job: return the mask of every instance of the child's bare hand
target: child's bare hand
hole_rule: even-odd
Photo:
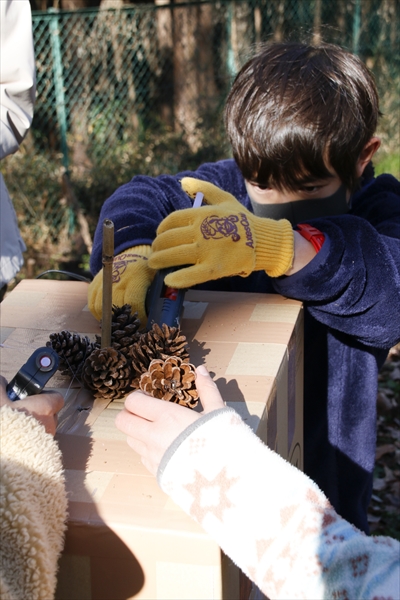
[[[198,413],[185,407],[172,403],[156,399],[140,391],[135,391],[126,398],[124,410],[116,416],[116,426],[127,435],[128,445],[141,456],[142,462],[152,474],[156,475],[159,464],[165,452],[174,440],[192,423],[202,415],[225,406],[217,387],[203,365],[196,369],[197,378],[196,383],[204,410],[203,413]]]
[[[12,402],[8,397],[6,390],[7,381],[4,377],[0,376],[0,406],[7,405],[16,410],[23,411],[37,419],[45,428],[46,432],[54,436],[57,426],[57,414],[64,405],[64,401],[63,397],[60,393],[52,391],[46,391],[36,395],[29,396],[21,400]]]

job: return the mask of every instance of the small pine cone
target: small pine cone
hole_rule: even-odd
[[[120,307],[113,305],[112,310],[111,337],[111,346],[122,353],[127,357],[129,356],[130,348],[140,337],[140,321],[138,317],[138,313],[131,314],[131,305],[125,304],[124,306]],[[96,335],[96,340],[99,345],[101,344],[101,336]]]
[[[114,399],[121,398],[127,394],[131,389],[132,370],[126,357],[117,350],[111,347],[104,348],[96,348],[86,360],[83,369],[83,379],[84,383],[90,390],[94,391],[94,398],[103,398]]]
[[[187,342],[186,338],[177,327],[170,327],[165,324],[160,327],[156,322],[149,331],[141,335],[139,339],[132,347],[130,351],[130,358],[132,361],[132,365],[137,374],[136,378],[133,382],[133,387],[139,387],[139,383],[140,375],[148,370],[151,360],[158,359],[164,360],[171,356],[179,357],[184,362],[189,362],[189,356]]]
[[[75,375],[79,376],[82,370],[86,359],[91,353],[95,346],[87,336],[82,337],[78,334],[67,331],[62,331],[59,333],[53,333],[49,335],[50,341],[46,342],[46,347],[52,347],[57,353],[60,359],[58,370],[65,375]]]
[[[141,375],[139,383],[139,388],[156,398],[177,403],[190,408],[194,408],[198,403],[198,393],[195,384],[196,373],[195,368],[191,363],[185,362],[178,357],[170,356],[164,360],[158,359],[152,360],[147,371]]]

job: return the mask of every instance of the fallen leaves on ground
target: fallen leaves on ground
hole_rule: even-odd
[[[388,535],[400,540],[400,521],[399,517],[400,511],[400,343],[391,350],[387,359],[379,374],[379,387],[377,403],[378,413],[376,463],[374,472],[373,491],[368,517],[370,525],[371,535]]]

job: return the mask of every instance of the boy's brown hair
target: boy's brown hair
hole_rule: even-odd
[[[265,47],[244,65],[236,77],[227,99],[225,110],[225,125],[235,159],[245,179],[262,186],[270,186],[293,191],[313,180],[329,178],[326,162],[330,164],[348,189],[353,190],[357,187],[356,163],[364,147],[374,134],[380,113],[378,95],[373,76],[359,58],[336,45],[324,44],[313,46],[300,43],[275,43]]]

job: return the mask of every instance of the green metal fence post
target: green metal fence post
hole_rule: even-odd
[[[354,16],[353,21],[353,53],[358,55],[359,51],[359,44],[361,24],[361,0],[355,0]]]
[[[59,29],[58,9],[50,7],[49,12],[53,13],[50,19],[50,29],[52,46],[54,82],[56,99],[57,118],[60,131],[61,141],[61,149],[63,157],[63,165],[67,173],[69,166],[67,139],[67,128],[66,107],[64,89],[63,73],[61,55],[61,51]]]
[[[227,50],[226,65],[227,71],[231,79],[235,77],[237,70],[236,71],[234,51],[232,45],[232,28],[234,16],[234,5],[231,3],[228,5],[226,22],[227,40]]]

